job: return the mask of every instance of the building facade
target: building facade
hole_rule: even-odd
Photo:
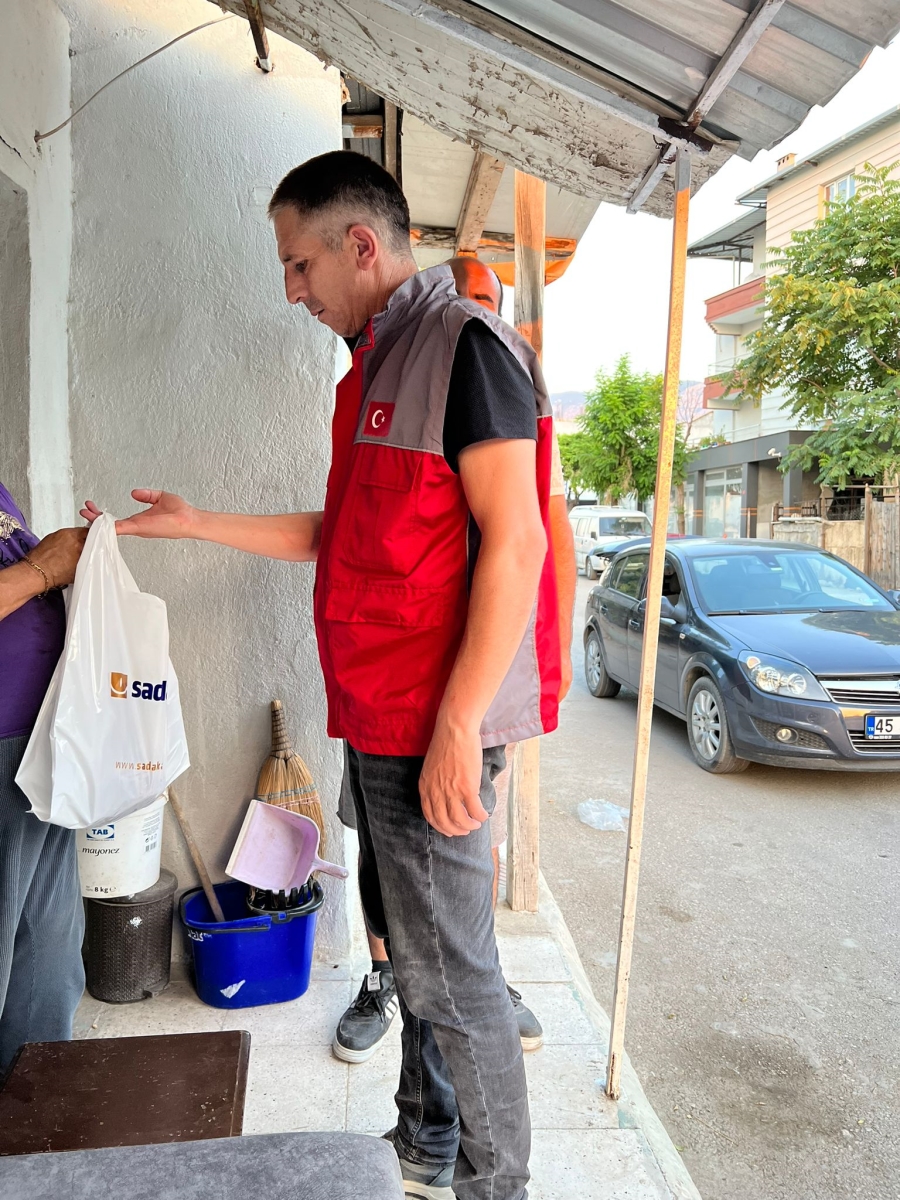
[[[729,224],[690,244],[689,257],[710,257],[733,262],[734,286],[706,300],[706,321],[715,334],[716,352],[704,384],[703,404],[712,415],[712,445],[701,450],[692,461],[686,485],[686,511],[690,516],[688,532],[721,537],[770,537],[772,522],[782,516],[821,515],[822,491],[816,482],[817,470],[781,472],[780,463],[789,445],[804,442],[811,430],[797,429],[782,391],[765,393],[759,405],[729,395],[723,381],[745,354],[746,338],[761,327],[764,283],[774,251],[787,245],[794,231],[811,227],[832,203],[840,203],[855,192],[855,180],[868,164],[879,166],[900,161],[900,107],[895,107],[799,161],[790,153],[779,160],[777,173],[736,199],[747,210]]]

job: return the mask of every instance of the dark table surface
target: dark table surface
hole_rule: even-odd
[[[23,1047],[0,1091],[0,1156],[235,1137],[242,1131],[250,1041],[249,1033],[239,1031],[33,1043]]]
[[[235,1138],[0,1158],[0,1196],[5,1200],[96,1200],[107,1198],[118,1200],[404,1200],[397,1156],[388,1142],[372,1136],[343,1133],[288,1133]]]

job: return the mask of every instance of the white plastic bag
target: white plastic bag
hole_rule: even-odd
[[[56,668],[16,778],[39,819],[68,828],[97,827],[126,816],[154,801],[189,765],[177,681],[170,659],[166,605],[161,599],[140,591],[119,552],[114,519],[107,513],[95,521],[88,534],[69,599],[64,652]]]

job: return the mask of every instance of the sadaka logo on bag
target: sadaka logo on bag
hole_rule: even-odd
[[[135,680],[132,685],[130,694],[132,698],[157,701],[165,701],[167,697],[167,679],[158,684]],[[111,696],[115,698],[128,698],[128,676],[121,673],[112,672],[110,676]]]

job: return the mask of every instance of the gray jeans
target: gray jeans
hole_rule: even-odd
[[[84,990],[84,975],[81,953],[84,917],[79,885],[74,831],[43,823],[30,813],[27,799],[13,780],[29,739],[25,737],[0,739],[0,1075],[5,1071],[20,1046],[26,1042],[70,1039],[74,1013]]]
[[[369,930],[387,941],[403,1016],[402,1063],[398,1093],[397,1148],[410,1161],[438,1166],[456,1162],[453,1188],[459,1200],[525,1200],[530,1148],[530,1126],[524,1065],[516,1020],[501,973],[493,925],[489,822],[466,836],[447,837],[432,829],[422,815],[418,786],[422,758],[368,755],[348,748],[348,777],[356,809],[360,849],[360,892]],[[493,780],[506,762],[502,748],[484,751],[481,800],[489,813],[494,805]]]

